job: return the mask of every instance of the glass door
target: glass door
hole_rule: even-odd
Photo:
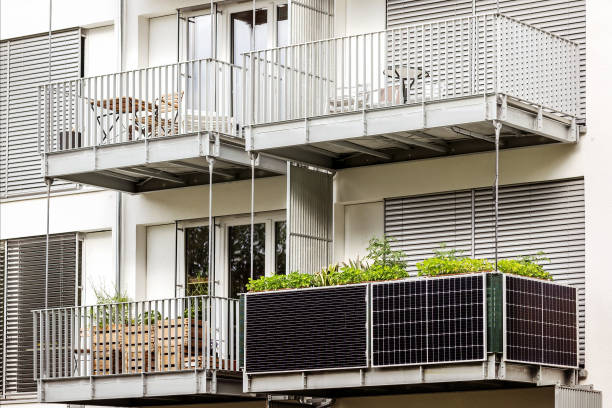
[[[251,236],[251,227],[249,223],[245,225],[236,225],[228,227],[228,258],[229,280],[229,298],[236,298],[246,290],[246,286],[251,276],[251,258],[250,254]],[[253,280],[265,275],[266,267],[266,223],[255,223],[254,228],[253,253]]]
[[[194,226],[196,227],[185,228],[185,296],[194,296],[207,295],[209,291],[209,230],[208,226]]]

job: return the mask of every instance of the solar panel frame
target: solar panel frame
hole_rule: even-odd
[[[270,374],[277,374],[295,372],[307,372],[334,371],[367,368],[369,363],[369,354],[368,349],[370,332],[367,328],[369,323],[368,322],[370,299],[370,283],[360,283],[358,284],[352,284],[322,287],[312,287],[293,289],[285,289],[277,291],[254,292],[245,294],[245,309],[247,312],[244,327],[244,370],[247,375]],[[287,369],[283,368],[276,370],[262,370],[250,369],[248,365],[248,315],[248,302],[249,298],[264,296],[275,296],[292,293],[301,292],[324,292],[328,291],[341,290],[345,288],[357,288],[364,287],[365,317],[364,335],[365,337],[365,353],[364,357],[365,361],[364,365],[359,364],[343,366],[329,366],[317,368],[305,368]]]
[[[370,328],[371,326],[370,341],[370,355],[369,359],[372,367],[381,368],[387,367],[410,366],[431,365],[453,363],[478,362],[486,361],[488,344],[487,343],[487,298],[486,273],[474,273],[449,276],[443,276],[432,278],[412,278],[405,280],[386,282],[376,282],[372,283],[372,291],[370,295],[371,303]],[[424,287],[428,288],[429,284],[452,281],[459,282],[468,278],[474,277],[479,277],[481,286],[478,290],[482,291],[480,300],[477,304],[481,306],[480,315],[476,317],[481,319],[482,323],[480,327],[481,337],[481,344],[475,347],[482,347],[482,354],[473,359],[437,359],[434,361],[430,361],[430,348],[426,345],[425,350],[426,361],[410,362],[403,362],[392,364],[377,364],[375,341],[375,323],[374,316],[376,305],[376,299],[374,293],[375,287],[405,283],[413,283],[422,282]],[[426,302],[425,315],[429,318],[431,306],[427,303],[429,293],[426,289],[425,296]],[[427,345],[430,339],[429,326],[429,321],[424,325],[428,328],[425,339]]]
[[[504,361],[518,363],[533,365],[535,364],[549,367],[568,368],[579,369],[579,341],[578,318],[578,312],[577,289],[571,286],[538,279],[531,278],[518,275],[509,276],[503,273],[503,306],[502,310],[503,320],[503,352],[502,357]],[[542,322],[541,320],[542,330],[540,348],[541,357],[538,361],[526,359],[514,358],[510,357],[508,352],[509,344],[508,337],[510,333],[508,329],[508,307],[510,303],[508,301],[508,279],[518,279],[540,285],[543,289],[547,285],[566,289],[573,291],[574,315],[573,327],[575,332],[574,340],[575,346],[573,351],[575,364],[556,364],[544,360],[545,349],[543,344],[544,332],[544,315],[545,311],[543,298],[542,294],[542,303],[540,307],[542,316]],[[560,351],[552,351],[558,353]]]

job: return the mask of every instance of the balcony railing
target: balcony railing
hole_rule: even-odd
[[[242,80],[240,67],[213,59],[203,59],[67,81],[50,83],[39,88],[39,145],[44,142],[45,152],[96,146],[201,132],[215,132],[239,137],[239,93],[238,86]]]
[[[371,33],[336,38],[246,53],[244,65],[248,69],[245,97],[246,124],[254,125],[334,114],[490,94],[504,94],[547,111],[573,117],[579,115],[579,50],[577,45],[562,38],[499,14],[490,14],[408,26]]]
[[[239,304],[237,300],[217,297],[198,296],[179,298],[40,310],[34,312],[34,376],[40,379],[61,379],[96,376],[173,372],[203,369],[235,372],[239,370],[241,350],[240,345]]]

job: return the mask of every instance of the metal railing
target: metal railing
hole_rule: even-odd
[[[218,297],[195,296],[190,297],[62,308],[53,308],[34,311],[34,377],[44,379],[181,371],[200,369],[238,371],[240,366],[241,340],[238,300]]]
[[[580,94],[579,49],[577,45],[560,37],[499,14],[488,14],[413,25],[371,33],[335,38],[245,53],[244,57],[245,77],[245,126],[348,112],[487,94],[501,93],[553,112],[571,116],[578,116]]]
[[[240,97],[238,88],[242,82],[241,67],[212,59],[201,59],[104,75],[46,84],[38,88],[38,124],[39,146],[44,142],[44,152],[95,146],[207,131],[217,132],[233,136],[239,136]]]

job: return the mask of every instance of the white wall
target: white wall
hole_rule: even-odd
[[[112,254],[112,235],[110,231],[97,232],[84,234],[82,256],[82,279],[84,291],[83,294],[83,305],[91,305],[96,304],[96,300],[95,291],[105,291],[111,294],[115,292],[116,288],[116,278]]]
[[[337,36],[348,35],[352,35],[384,30],[386,26],[386,0],[336,0],[335,17],[335,32]]]
[[[116,72],[117,64],[116,65],[117,55],[117,44],[115,41],[114,25],[110,25],[97,28],[89,29],[84,30],[85,38],[85,77],[88,77]]]
[[[0,5],[0,38],[4,39],[47,32],[49,28],[49,0],[1,0]],[[52,30],[75,27],[91,27],[109,24],[113,22],[117,14],[119,0],[52,0]]]
[[[349,259],[364,258],[367,254],[367,249],[369,241],[372,237],[382,238],[384,234],[384,208],[382,200],[377,202],[347,205],[344,209],[344,257],[347,261]]]
[[[149,19],[148,38],[148,62],[149,66],[154,66],[173,63],[177,61],[177,46],[178,36],[177,29],[176,14],[159,17]]]
[[[610,112],[608,101],[612,87],[612,51],[608,40],[612,37],[612,4],[605,0],[590,0],[587,9],[587,101],[588,135],[581,140],[585,153],[585,195],[586,229],[586,366],[589,372],[588,383],[594,383],[597,388],[604,390],[604,407],[612,407],[612,376],[609,371],[612,364],[612,350],[609,343],[612,338],[612,326],[610,322],[610,314],[612,310],[612,297],[609,292],[612,285],[612,275],[610,271],[610,248],[612,225],[612,196],[611,192],[612,166],[610,155],[612,148],[612,133],[609,120]]]
[[[146,228],[146,298],[151,299],[158,299],[175,297],[175,270],[174,266],[175,254],[175,225],[173,224],[150,226]]]

